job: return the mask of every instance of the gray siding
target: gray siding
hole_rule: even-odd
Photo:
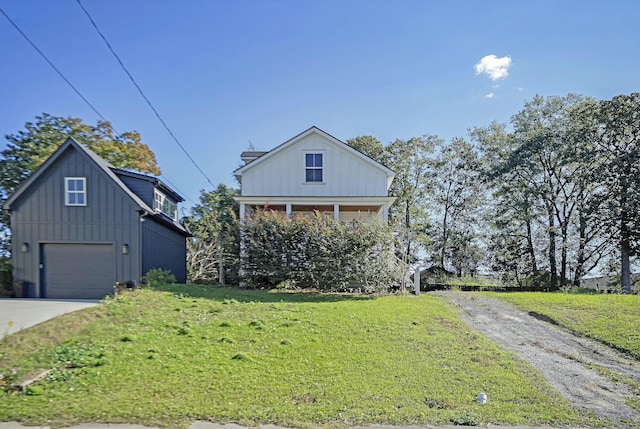
[[[121,175],[116,173],[123,183],[135,194],[145,203],[150,207],[153,208],[154,204],[154,184],[146,180],[132,177],[124,175]]]
[[[45,243],[86,243],[93,242],[113,244],[116,274],[115,279],[125,281],[130,280],[139,281],[141,274],[141,245],[140,220],[137,206],[125,192],[115,183],[85,154],[69,147],[13,204],[12,221],[14,272],[14,280],[24,280],[35,283],[37,296],[40,296],[40,246]],[[87,190],[87,207],[69,207],[64,205],[64,177],[85,177]],[[125,256],[121,250],[124,243],[129,245],[129,253]],[[22,253],[22,243],[29,243],[29,252]]]
[[[186,283],[186,239],[184,235],[161,223],[152,218],[146,218],[142,224],[142,240],[143,244],[142,257],[142,271],[145,275],[151,268],[157,268],[170,269],[175,276],[178,283]]]

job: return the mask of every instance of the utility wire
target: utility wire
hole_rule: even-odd
[[[154,113],[157,118],[161,123],[176,143],[196,168],[205,178],[212,187],[214,186],[209,178],[198,165],[177,138],[160,115],[126,67],[123,62],[114,50],[89,13],[80,0],[76,0],[79,6],[84,12],[94,28],[103,40],[109,49],[140,94]]]
[[[0,12],[23,37],[59,75],[76,93],[103,121],[108,122],[100,113],[80,92],[65,76],[49,59],[29,38],[17,25],[5,12],[1,7]]]
[[[99,117],[105,122],[109,122],[92,104],[70,81],[35,44],[6,13],[0,6],[0,12],[10,23],[23,37],[40,55],[74,91],[96,114]],[[186,194],[179,189],[168,179],[164,175],[159,176],[170,185],[174,189],[184,196],[190,201],[195,204],[198,204]],[[115,133],[119,136],[122,135],[112,126]]]

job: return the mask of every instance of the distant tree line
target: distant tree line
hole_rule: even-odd
[[[475,274],[480,266],[501,274],[504,281],[550,288],[579,284],[580,278],[592,270],[616,271],[620,274],[622,291],[630,291],[630,267],[640,245],[640,92],[600,101],[575,94],[549,97],[535,96],[505,124],[494,122],[488,126],[469,129],[467,138],[454,138],[448,143],[432,135],[394,141],[385,147],[370,135],[347,140],[349,145],[383,163],[397,173],[391,192],[398,197],[391,211],[391,219],[404,243],[406,259],[414,261],[422,257],[427,264],[449,270],[459,276]]]

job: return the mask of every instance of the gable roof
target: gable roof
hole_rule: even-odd
[[[308,136],[315,133],[323,137],[333,144],[361,159],[370,165],[384,172],[390,178],[395,177],[395,172],[361,152],[351,147],[345,143],[315,126],[313,126],[299,134],[276,147],[270,151],[264,153],[252,161],[240,167],[233,172],[236,177],[240,182],[243,173],[270,158]]]
[[[185,234],[189,234],[186,228],[179,223],[169,219],[168,217],[159,215],[137,195],[126,186],[115,172],[125,172],[126,170],[117,169],[95,153],[83,145],[76,142],[73,138],[69,137],[31,176],[24,181],[12,195],[8,198],[3,206],[4,210],[11,210],[13,205],[26,190],[61,156],[67,149],[72,148],[85,155],[105,174],[138,206],[138,210],[159,219],[164,223],[172,226]],[[158,179],[137,173],[130,173],[142,176],[147,177],[161,183]],[[170,191],[179,198],[179,201],[184,201],[176,192]],[[166,185],[162,184],[165,188],[169,189]]]

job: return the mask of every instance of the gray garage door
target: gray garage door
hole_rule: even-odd
[[[43,253],[44,298],[100,299],[113,292],[115,281],[115,266],[113,246],[100,244],[43,244]]]

